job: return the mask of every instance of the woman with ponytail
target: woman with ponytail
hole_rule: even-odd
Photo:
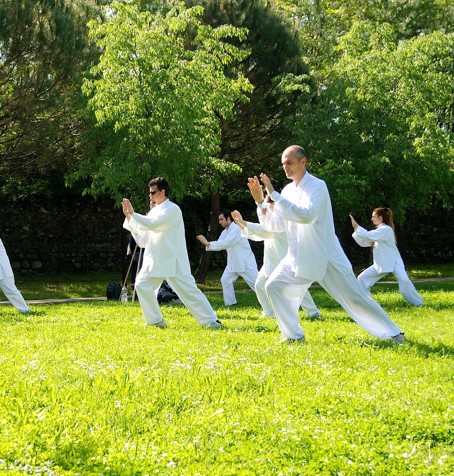
[[[373,265],[366,269],[358,276],[358,280],[363,286],[366,291],[370,294],[370,288],[378,281],[389,273],[393,273],[398,281],[399,291],[409,304],[420,307],[423,303],[422,297],[418,294],[406,271],[402,258],[396,245],[396,238],[393,219],[393,214],[390,208],[382,207],[384,208],[375,208],[372,213],[371,221],[376,226],[375,230],[368,231],[359,225],[350,213],[351,222],[354,229],[353,237],[360,246],[373,248]]]

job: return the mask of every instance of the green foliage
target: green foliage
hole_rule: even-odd
[[[251,53],[238,66],[254,87],[249,102],[238,105],[233,116],[222,123],[222,139],[220,159],[228,163],[236,164],[239,168],[236,174],[224,175],[221,178],[230,196],[239,189],[246,190],[247,177],[265,172],[274,178],[280,155],[292,133],[291,124],[299,104],[309,100],[313,82],[306,65],[302,60],[299,37],[292,23],[279,10],[275,1],[247,0],[239,2],[211,0],[186,0],[186,4],[203,6],[205,10],[203,18],[204,23],[214,26],[225,23],[248,28],[246,43]]]
[[[226,328],[216,333],[200,328],[181,304],[162,307],[170,326],[167,330],[144,328],[138,304],[105,303],[35,306],[33,316],[20,316],[12,309],[2,310],[0,408],[0,470],[12,474],[196,475],[293,475],[374,474],[382,476],[409,474],[447,476],[454,471],[453,397],[452,289],[443,285],[417,286],[425,299],[425,308],[417,309],[408,307],[395,289],[373,289],[377,298],[409,336],[408,344],[396,346],[369,337],[320,289],[312,293],[326,320],[316,323],[301,317],[308,341],[302,345],[277,346],[279,335],[275,321],[260,318],[255,297],[250,293],[239,294],[239,304],[234,312],[221,306],[222,296],[209,296]]]
[[[336,213],[363,212],[373,206],[389,204],[401,220],[412,206],[428,211],[435,202],[449,208],[452,201],[453,126],[452,77],[454,3],[447,0],[297,0],[241,0],[185,0],[186,7],[176,1],[134,0],[111,5],[107,0],[0,0],[0,194],[11,200],[36,194],[49,195],[61,193],[68,173],[67,184],[97,196],[108,193],[118,199],[126,193],[142,203],[150,177],[168,175],[177,199],[188,193],[202,197],[222,193],[221,199],[246,195],[245,178],[264,170],[278,186],[286,182],[278,167],[280,151],[291,142],[300,142],[309,150],[311,171],[328,181]],[[80,89],[83,76],[91,107]],[[92,39],[87,38],[87,21],[92,18]],[[98,6],[107,5],[103,18]]]
[[[35,194],[48,195],[63,187],[63,178],[71,161],[77,154],[83,121],[77,111],[81,106],[82,99],[80,91],[82,73],[94,58],[94,52],[88,47],[86,23],[96,9],[92,2],[80,0],[72,1],[24,0],[19,2],[0,0],[0,193],[11,199]]]
[[[436,202],[449,209],[452,202],[454,153],[453,144],[452,91],[454,40],[453,34],[429,30],[442,25],[435,22],[424,25],[423,2],[418,3],[420,31],[415,17],[412,30],[416,36],[409,36],[409,29],[404,34],[403,21],[394,2],[389,2],[395,15],[393,24],[384,22],[387,13],[371,3],[362,14],[370,20],[350,18],[346,24],[348,31],[343,32],[328,49],[334,53],[327,58],[321,53],[312,61],[318,72],[319,92],[310,106],[304,105],[295,128],[296,140],[306,145],[309,151],[311,170],[328,181],[335,212],[344,215],[351,211],[360,213],[377,206],[391,206],[402,222],[406,212],[414,207],[427,212]],[[336,2],[317,2],[318,7],[332,5]],[[321,22],[329,12],[322,9],[319,13]],[[441,13],[446,5],[436,2]],[[333,31],[330,26],[326,37],[330,38]],[[354,2],[347,11],[356,11]]]
[[[454,183],[453,171],[454,157],[452,118],[452,74],[454,70],[454,34],[445,35],[439,32],[398,42],[391,28],[386,24],[375,30],[363,24],[354,26],[341,44],[344,54],[333,70],[334,82],[344,85],[338,103],[341,107],[336,116],[337,127],[343,128],[361,143],[360,147],[346,151],[355,174],[360,177],[368,177],[366,189],[353,180],[354,187],[360,186],[354,198],[370,207],[379,204],[391,205],[401,216],[416,203],[421,211],[429,210],[435,198],[447,208],[451,207],[451,193]],[[353,201],[343,209],[355,206]],[[338,208],[343,202],[336,199]]]
[[[91,162],[85,162],[74,178],[92,176],[90,194],[108,193],[118,199],[125,193],[134,197],[138,183],[146,183],[151,177],[162,175],[172,179],[173,191],[177,198],[182,198],[189,183],[193,182],[197,169],[205,164],[216,168],[217,162],[212,160],[219,152],[221,119],[231,116],[235,103],[247,100],[245,93],[251,91],[251,85],[242,74],[224,74],[226,67],[244,59],[248,52],[233,45],[229,40],[234,38],[242,42],[248,31],[227,25],[212,28],[201,23],[199,18],[203,11],[200,7],[187,9],[181,4],[172,8],[166,13],[142,11],[132,5],[114,3],[108,7],[105,19],[91,22],[91,32],[101,51],[99,64],[92,69],[92,77],[85,80],[84,90],[90,97],[90,104],[98,124],[112,131],[109,136],[110,146]]]

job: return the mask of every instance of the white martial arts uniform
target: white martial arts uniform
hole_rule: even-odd
[[[363,247],[372,247],[374,264],[362,272],[358,277],[359,282],[363,285],[365,290],[369,293],[372,286],[383,277],[389,273],[393,273],[397,279],[400,292],[407,302],[415,306],[422,306],[423,302],[422,298],[417,292],[406,271],[402,258],[396,245],[394,230],[388,224],[380,223],[375,230],[368,231],[359,225],[352,236],[359,245]]]
[[[168,199],[150,210],[146,216],[134,212],[129,221],[126,219],[123,226],[131,232],[138,245],[144,248],[142,268],[136,278],[135,287],[146,322],[150,325],[156,324],[164,319],[156,295],[163,280],[166,279],[170,286],[178,295],[180,299],[202,326],[209,326],[217,321],[217,317],[206,297],[197,286],[191,273],[189,260],[187,252],[183,218],[180,208]]]
[[[262,224],[247,222],[247,226],[242,229],[242,235],[251,240],[256,241],[264,241],[263,265],[258,274],[255,284],[255,288],[256,294],[263,311],[263,316],[274,317],[274,311],[265,290],[265,284],[267,280],[282,259],[286,255],[288,248],[287,236],[285,231],[279,232],[268,231]],[[319,317],[320,313],[309,291],[306,291],[301,302],[301,308],[307,313],[309,317]],[[260,219],[260,210],[258,214]]]
[[[298,185],[293,182],[287,185],[280,194],[274,190],[270,197],[275,201],[274,212],[268,211],[265,216],[268,229],[286,229],[289,245],[288,253],[266,282],[265,289],[274,309],[279,327],[284,338],[299,339],[305,335],[299,324],[298,311],[302,294],[313,281],[317,281],[346,311],[354,321],[375,337],[386,340],[401,333],[399,328],[372,297],[365,294],[354,274],[350,263],[343,250],[335,233],[330,196],[325,182],[306,172]]]
[[[29,312],[30,310],[22,295],[15,285],[14,274],[5,248],[1,239],[0,240],[0,288],[11,303],[19,312]]]
[[[249,243],[247,239],[241,235],[241,229],[236,223],[232,222],[228,227],[223,230],[218,240],[209,242],[205,249],[208,251],[214,251],[227,250],[227,265],[221,277],[221,282],[223,291],[224,305],[229,306],[237,303],[234,288],[234,282],[241,276],[251,289],[255,291],[255,282],[257,278],[258,272],[256,260]]]

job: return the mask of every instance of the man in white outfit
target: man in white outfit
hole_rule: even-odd
[[[298,314],[301,296],[309,287],[313,281],[317,281],[346,311],[354,321],[375,337],[384,340],[405,341],[405,336],[398,327],[372,297],[365,294],[354,274],[350,263],[343,250],[335,233],[330,196],[325,182],[313,176],[306,171],[306,154],[302,147],[295,145],[289,147],[283,152],[281,162],[286,175],[293,182],[284,187],[282,193],[276,192],[269,179],[264,173],[259,177],[275,203],[273,211],[268,209],[265,217],[267,229],[286,230],[289,244],[288,252],[266,282],[265,289],[274,309],[276,317],[284,342],[298,341],[305,341],[304,333],[299,323]],[[259,180],[256,177],[249,179],[249,187],[258,205],[264,207],[263,193]]]
[[[233,211],[232,216],[234,220],[240,227],[242,231],[242,235],[251,240],[264,242],[263,265],[258,274],[255,284],[255,289],[258,300],[263,310],[262,317],[275,317],[273,309],[265,290],[265,284],[267,280],[282,259],[286,255],[288,248],[287,236],[285,231],[278,232],[267,230],[261,222],[263,214],[266,210],[258,208],[257,213],[259,219],[259,223],[253,223],[244,220],[238,211]],[[321,315],[309,291],[302,296],[301,307],[311,319],[320,319]],[[272,203],[269,208],[272,208]]]
[[[234,282],[241,276],[251,289],[255,291],[255,283],[258,273],[257,263],[247,238],[243,237],[239,226],[233,222],[230,211],[224,210],[218,217],[219,224],[224,228],[218,240],[209,242],[202,234],[195,237],[205,246],[207,251],[214,251],[227,250],[227,265],[221,277],[221,282],[223,291],[224,303],[227,306],[235,305],[237,302],[234,289]]]
[[[11,303],[19,312],[26,313],[30,312],[30,310],[22,295],[15,285],[14,274],[5,248],[1,239],[0,240],[0,288]]]
[[[136,278],[135,287],[146,322],[147,326],[155,326],[163,328],[167,326],[162,314],[157,298],[157,293],[164,278],[178,295],[180,299],[202,326],[214,329],[220,328],[221,324],[207,299],[197,286],[191,273],[189,260],[186,245],[184,225],[181,209],[168,199],[169,185],[166,179],[159,177],[150,181],[150,200],[154,205],[146,216],[135,213],[132,204],[128,199],[124,198],[122,202],[123,211],[126,217],[123,227],[131,231],[138,246],[145,248],[142,267]]]

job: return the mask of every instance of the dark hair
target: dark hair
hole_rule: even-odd
[[[373,210],[373,211],[377,216],[382,217],[384,223],[392,228],[394,232],[395,238],[396,236],[395,231],[395,227],[393,219],[393,213],[391,209],[386,207],[378,207]]]
[[[231,211],[227,210],[222,210],[220,213],[220,215],[223,215],[226,220],[227,220],[229,217],[232,222],[233,220],[231,215]]]
[[[169,194],[170,189],[168,181],[165,178],[161,177],[156,177],[151,180],[148,185],[149,187],[153,186],[153,185],[157,187],[157,189],[161,191],[164,190],[165,192],[166,198]]]

